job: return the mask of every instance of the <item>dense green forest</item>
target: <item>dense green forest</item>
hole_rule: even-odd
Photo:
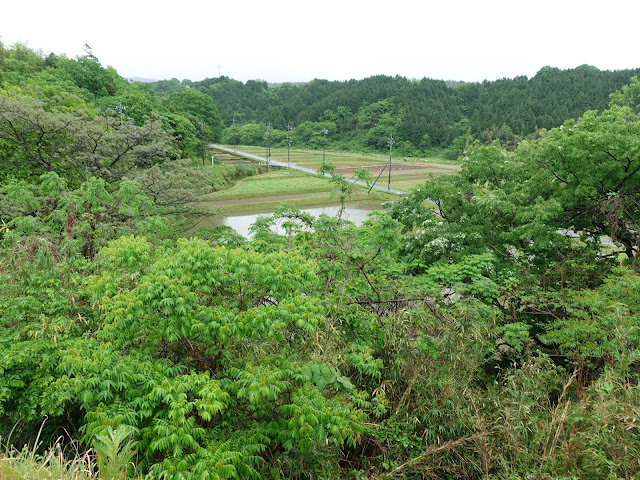
[[[199,166],[202,144],[221,137],[227,107],[196,84],[158,94],[144,85],[128,83],[90,54],[74,59],[40,54],[20,45],[0,48],[0,435],[0,477],[14,478],[6,453],[27,443],[34,452],[57,441],[61,452],[89,451],[98,478],[227,479],[438,479],[635,479],[640,471],[640,83],[636,78],[617,88],[603,105],[595,105],[508,149],[495,142],[468,144],[460,174],[430,179],[357,227],[337,217],[313,217],[285,206],[254,224],[250,240],[222,228],[202,229],[186,240],[182,233],[198,215],[197,197],[254,170]],[[432,83],[380,78],[380,94],[366,106],[357,96],[350,114],[361,119],[398,119],[410,139],[410,123],[429,125],[431,108],[405,105],[382,92],[396,83],[431,92]],[[459,108],[454,119],[473,129],[474,115],[461,109],[459,93],[466,90],[471,104],[518,119],[488,96],[492,89],[512,92],[513,101],[528,97],[517,89],[564,73],[544,68],[535,80],[517,79],[481,85],[432,85]],[[315,81],[307,86],[267,87],[261,82],[242,84],[219,78],[221,85],[233,84],[253,103],[267,95],[312,95],[311,85],[323,86],[325,99],[333,99],[332,87],[358,84]],[[350,105],[347,92],[316,109],[320,114]],[[587,100],[567,99],[551,85],[545,95],[563,104]],[[334,171],[335,186],[348,201],[349,184]],[[602,74],[583,67],[569,74],[585,78]],[[533,105],[522,109],[522,125],[530,125]],[[287,235],[278,235],[268,227],[285,221]],[[433,96],[444,113],[450,104]]]
[[[476,83],[445,82],[431,79],[411,80],[401,77],[376,76],[360,80],[339,81],[315,80],[305,84],[283,84],[270,87],[265,81],[251,80],[244,83],[225,77],[206,79],[199,82],[166,80],[149,84],[160,96],[195,89],[211,96],[227,128],[225,143],[260,144],[264,142],[265,125],[269,123],[275,127],[272,140],[285,146],[287,125],[293,126],[292,141],[296,146],[321,146],[320,130],[330,130],[330,145],[334,148],[357,150],[378,150],[387,148],[386,139],[391,132],[400,142],[396,145],[404,156],[445,149],[453,158],[462,153],[463,148],[475,139],[484,143],[499,140],[503,146],[512,148],[522,139],[535,137],[541,129],[558,128],[567,118],[574,118],[589,110],[602,110],[607,107],[610,93],[619,89],[640,73],[640,69],[617,71],[601,71],[594,67],[585,65],[565,71],[545,66],[533,78],[521,77]]]

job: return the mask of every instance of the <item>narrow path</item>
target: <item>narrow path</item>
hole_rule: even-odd
[[[218,145],[210,144],[209,147],[228,153],[235,154],[267,164],[267,158],[262,157],[238,150],[236,150]],[[316,175],[320,175],[316,170],[300,166],[293,163],[289,165],[285,162],[271,160],[268,165],[290,168],[300,171]],[[408,193],[408,192],[401,190],[378,185],[374,185],[372,189],[403,195]],[[348,182],[368,188],[371,187],[364,182],[357,180],[350,180]],[[325,177],[331,178],[330,173],[323,173]]]

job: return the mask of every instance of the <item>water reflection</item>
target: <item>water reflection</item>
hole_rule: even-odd
[[[260,213],[236,216],[230,216],[223,218],[221,223],[231,227],[237,232],[247,238],[250,238],[249,227],[261,216],[269,216],[272,212],[267,213]],[[357,205],[346,205],[342,218],[359,225],[367,218],[367,214],[372,211],[381,209],[380,204],[359,204]],[[316,217],[322,214],[333,216],[337,215],[340,207],[337,205],[332,206],[326,206],[314,208],[302,209],[302,211],[310,214]],[[283,234],[283,230],[276,227],[274,231]]]

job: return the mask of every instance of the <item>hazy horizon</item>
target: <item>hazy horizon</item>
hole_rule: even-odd
[[[474,82],[521,76],[533,77],[544,65],[564,70],[586,64],[605,70],[622,70],[640,67],[635,35],[640,3],[616,0],[590,6],[570,0],[563,2],[541,0],[533,6],[505,0],[466,1],[433,4],[401,0],[388,5],[377,0],[344,2],[332,0],[316,5],[280,0],[267,3],[248,0],[240,4],[229,2],[218,4],[196,1],[180,9],[162,9],[152,2],[113,0],[107,5],[68,0],[57,2],[32,0],[27,16],[23,7],[14,2],[4,6],[0,24],[0,41],[9,46],[21,41],[33,49],[75,57],[84,54],[83,46],[87,43],[104,66],[112,66],[124,77],[137,77],[156,80],[183,79],[197,81],[222,75],[241,81],[260,79],[272,83],[297,83],[320,79],[344,81],[382,75]]]

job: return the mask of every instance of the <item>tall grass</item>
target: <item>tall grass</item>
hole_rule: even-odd
[[[116,430],[108,427],[93,439],[94,448],[82,452],[74,441],[63,448],[63,437],[59,437],[52,446],[45,450],[41,450],[40,436],[44,423],[43,421],[33,446],[24,445],[21,450],[10,443],[11,433],[4,443],[0,440],[0,480],[28,479],[43,480],[47,479],[64,480],[124,480],[127,476],[130,467],[134,466],[133,459],[136,453],[134,449],[135,443],[131,438],[133,431],[131,427],[123,426]]]
[[[54,445],[41,454],[36,447],[24,447],[21,451],[13,447],[4,446],[0,456],[0,479],[4,480],[31,479],[43,480],[47,479],[64,480],[94,480],[99,478],[96,473],[97,469],[93,458],[90,452],[80,453],[76,451],[74,457],[70,459],[64,454],[60,438]]]

